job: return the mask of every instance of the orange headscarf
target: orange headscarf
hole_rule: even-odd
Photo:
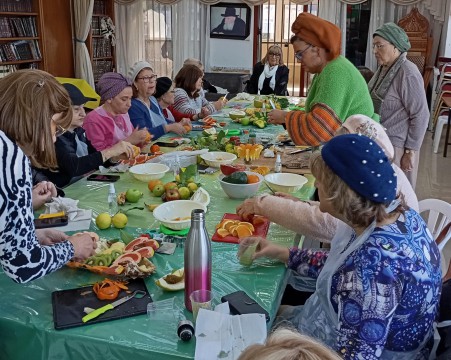
[[[292,25],[291,30],[295,35],[304,41],[317,47],[326,49],[331,54],[330,59],[331,61],[340,55],[341,41],[341,30],[334,24],[309,13],[302,12],[304,13],[300,13]]]

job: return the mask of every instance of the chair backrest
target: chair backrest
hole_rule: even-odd
[[[407,33],[411,44],[411,48],[407,54],[407,58],[411,61],[416,64],[423,76],[425,87],[427,87],[433,69],[428,63],[432,50],[433,39],[429,34],[429,22],[424,16],[420,14],[417,8],[413,8],[410,13],[398,21],[398,25]]]

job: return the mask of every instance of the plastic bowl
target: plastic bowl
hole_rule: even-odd
[[[273,173],[265,176],[264,178],[272,190],[280,192],[289,193],[295,192],[301,189],[303,185],[307,183],[308,179],[301,175],[289,173]]]
[[[188,200],[176,200],[163,203],[156,208],[153,212],[153,216],[165,226],[170,229],[175,230],[180,230],[185,229],[190,227],[191,221],[191,211],[195,209],[201,209],[205,211],[207,210],[206,206],[200,203],[194,201]],[[174,220],[178,218],[182,220]]]
[[[239,110],[233,110],[229,112],[229,117],[233,120],[239,119],[245,117],[246,115],[247,114],[243,111]]]
[[[151,180],[158,179],[162,178],[169,169],[169,167],[163,164],[157,163],[146,163],[133,166],[129,169],[130,173],[138,180],[145,182],[147,182]]]
[[[222,181],[225,175],[221,174],[218,179],[221,186],[223,190],[227,196],[233,199],[243,199],[251,197],[255,195],[259,189],[259,188],[263,181],[263,176],[257,173],[249,171],[245,171],[246,174],[251,174],[255,175],[259,177],[259,182],[250,184],[235,184]]]
[[[233,163],[233,161],[237,159],[237,156],[234,154],[226,152],[209,152],[204,154],[200,155],[202,159],[206,162],[208,166],[212,167],[219,168],[221,164],[229,164]]]

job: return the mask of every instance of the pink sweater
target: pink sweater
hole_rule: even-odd
[[[337,225],[341,221],[327,213],[321,212],[319,208],[319,202],[309,201],[307,202],[290,200],[280,197],[268,195],[264,195],[256,199],[254,206],[254,213],[267,217],[272,221],[282,226],[305,236],[310,239],[330,243],[336,231]],[[404,173],[400,168],[393,164],[393,166],[397,174],[399,192],[403,194],[407,205],[418,212],[419,210],[417,197]],[[296,214],[293,216],[287,216],[287,214]]]
[[[119,115],[114,118],[101,107],[99,107],[88,113],[84,121],[83,128],[85,129],[87,137],[95,148],[99,151],[106,149],[114,145],[118,142],[127,138],[133,131],[133,126],[130,121],[128,113]]]

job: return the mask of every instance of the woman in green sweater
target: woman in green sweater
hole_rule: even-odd
[[[268,122],[278,124],[285,124],[294,144],[303,145],[317,146],[333,137],[334,133],[345,119],[354,114],[362,114],[379,121],[378,115],[374,113],[374,107],[365,80],[355,66],[340,54],[341,36],[340,29],[333,24],[309,13],[301,13],[293,24],[292,29],[294,35],[291,39],[297,61],[301,63],[307,72],[315,74],[306,100],[305,111],[295,111],[287,112],[279,110],[272,110],[268,116]]]

